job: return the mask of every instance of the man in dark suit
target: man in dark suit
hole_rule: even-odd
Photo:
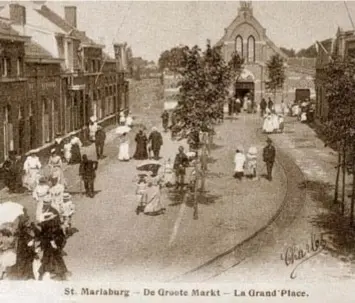
[[[176,180],[176,186],[177,190],[180,186],[181,191],[183,189],[186,171],[186,167],[190,166],[189,165],[189,161],[187,156],[184,152],[184,149],[181,145],[178,150],[180,150],[179,151],[175,158],[173,169],[175,170]]]
[[[95,134],[95,145],[97,157],[97,160],[102,159],[103,157],[104,143],[105,145],[106,134],[104,130],[101,126],[98,126],[98,128]]]
[[[276,151],[274,145],[273,147],[272,141],[269,137],[267,140],[267,145],[263,150],[263,160],[266,164],[267,172],[267,179],[270,181],[272,181],[272,171],[275,160],[276,155]]]
[[[96,161],[89,160],[86,154],[82,155],[82,160],[80,164],[79,170],[79,174],[83,180],[85,189],[86,195],[92,198],[94,197],[94,182],[96,175],[96,171],[98,167],[98,162]]]
[[[156,127],[153,127],[152,130],[151,134],[149,136],[148,141],[153,152],[154,158],[155,160],[159,160],[159,155],[162,144],[163,146],[163,141],[162,136],[158,131]]]

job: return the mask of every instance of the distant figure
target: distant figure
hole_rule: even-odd
[[[133,156],[134,159],[139,160],[144,160],[148,159],[148,153],[147,149],[148,139],[146,135],[143,131],[144,130],[139,130],[139,131],[135,138],[136,144],[136,150]]]
[[[132,112],[129,112],[126,118],[126,120],[125,125],[129,127],[132,127],[133,123],[133,119],[131,113]]]
[[[42,166],[39,159],[37,155],[37,151],[32,151],[26,159],[24,163],[23,170],[24,168],[25,174],[23,184],[28,190],[32,192],[35,187],[37,186],[40,176],[40,170]]]
[[[180,146],[178,150],[178,154],[176,155],[173,168],[174,168],[176,177],[176,187],[178,190],[180,186],[181,191],[183,189],[186,171],[186,167],[188,167],[189,163],[188,157],[187,156],[184,152],[184,150],[183,146]]]
[[[89,129],[89,137],[91,142],[95,142],[95,136],[98,126],[97,122],[96,117],[92,116],[91,118],[90,116]]]
[[[63,170],[62,165],[63,167],[62,161],[60,156],[56,154],[56,150],[54,149],[51,150],[51,155],[48,162],[48,165],[50,172],[49,176],[52,178],[53,177],[57,177],[59,183],[64,185],[65,183]]]
[[[98,128],[95,135],[96,138],[95,142],[95,146],[96,150],[97,160],[102,159],[103,157],[104,146],[106,138],[106,134],[104,130],[101,126],[98,126]]]
[[[280,108],[281,106],[281,114],[284,115],[285,115],[287,108],[286,103],[285,105],[284,100],[282,100],[281,103]]]
[[[263,117],[264,117],[266,110],[267,107],[267,103],[265,99],[263,97],[260,103],[260,116]]]
[[[248,177],[249,176],[254,180],[256,180],[257,176],[256,172],[257,166],[257,148],[253,146],[249,148],[246,158],[247,162]]]
[[[241,181],[244,175],[244,168],[246,160],[246,158],[244,154],[242,153],[241,149],[236,149],[236,153],[234,159],[235,167],[234,172],[235,170],[234,177],[234,178],[239,179],[237,180]]]
[[[125,115],[123,111],[120,112],[119,123],[122,127],[123,126],[126,124],[126,119]]]
[[[242,104],[240,98],[238,97],[237,99],[236,97],[235,104],[234,114],[239,114],[241,111]]]
[[[126,162],[130,160],[129,147],[129,138],[128,138],[126,133],[125,133],[120,137],[119,146],[119,150],[118,159],[121,161],[126,161]]]
[[[59,133],[57,133],[54,142],[54,146],[53,144],[52,149],[55,149],[56,154],[62,158],[64,150],[64,143],[61,137],[61,134]]]
[[[167,110],[164,110],[163,114],[161,115],[162,121],[162,126],[164,130],[164,132],[167,132],[168,128],[169,120],[169,114]]]
[[[268,104],[268,108],[271,112],[273,110],[274,104],[270,97],[269,96]]]
[[[39,221],[42,213],[44,198],[48,196],[50,188],[48,184],[47,185],[47,180],[43,177],[42,176],[39,180],[39,183],[34,190],[32,194],[34,196],[33,197],[37,203],[36,210],[36,220]]]
[[[159,155],[161,147],[163,144],[163,140],[162,136],[155,126],[154,128],[153,126],[151,134],[149,136],[148,141],[150,144],[151,148],[153,152],[154,158],[155,160],[159,160]]]
[[[74,135],[72,136],[71,137],[71,142],[70,140],[71,146],[71,159],[70,164],[77,164],[81,162],[81,151],[82,143],[79,138]]]
[[[71,151],[72,149],[72,145],[69,138],[68,138],[64,140],[64,158],[67,164],[69,164],[71,160],[72,155]]]
[[[4,162],[3,166],[2,166],[5,172],[5,184],[8,188],[10,193],[16,192],[20,190],[22,188],[21,173],[22,169],[21,164],[21,162],[15,151],[10,151],[9,154],[9,158]]]
[[[89,160],[86,154],[85,153],[82,157],[82,161],[79,168],[79,174],[83,180],[85,189],[86,195],[92,198],[94,197],[94,181],[96,177],[96,171],[98,167],[98,162],[96,161]]]
[[[276,155],[276,151],[274,146],[272,145],[272,141],[269,137],[267,140],[267,145],[263,150],[263,160],[266,164],[267,172],[267,179],[270,181],[272,181],[272,171],[275,160]]]

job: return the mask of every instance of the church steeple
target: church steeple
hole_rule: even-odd
[[[238,11],[238,15],[241,15],[245,17],[243,18],[246,18],[253,15],[252,1],[240,1],[240,7]]]

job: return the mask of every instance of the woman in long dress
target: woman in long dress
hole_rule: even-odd
[[[76,164],[81,163],[81,151],[82,143],[78,137],[74,136],[72,136],[70,142],[72,147],[71,148],[71,159],[70,164]]]
[[[55,177],[58,179],[58,183],[59,183],[63,185],[65,184],[64,175],[62,167],[62,161],[60,156],[55,153],[57,152],[53,149],[51,152],[51,155],[48,162],[48,166],[50,170],[50,176],[51,178]]]
[[[64,150],[64,158],[67,164],[69,164],[71,160],[72,155],[71,153],[72,147],[72,143],[71,145],[70,139],[67,138],[64,143],[65,143],[63,148]]]
[[[149,181],[149,185],[147,191],[147,204],[144,209],[144,214],[149,215],[157,215],[164,214],[166,209],[162,203],[161,200],[161,195],[160,176],[155,176]]]
[[[32,192],[37,185],[40,177],[40,170],[42,166],[38,157],[35,152],[32,152],[26,159],[24,163],[24,167],[23,168],[25,172],[23,183],[24,187],[25,187],[30,191]]]
[[[148,139],[146,135],[144,134],[143,130],[140,130],[138,134],[137,134],[135,138],[136,144],[136,150],[134,154],[133,158],[137,160],[144,160],[148,159],[148,155],[147,148]]]
[[[119,150],[118,159],[121,161],[128,161],[130,160],[129,149],[129,140],[126,133],[125,133],[120,137]]]
[[[267,114],[264,119],[263,128],[263,132],[268,133],[272,133],[274,129],[273,125],[272,120],[271,114]]]

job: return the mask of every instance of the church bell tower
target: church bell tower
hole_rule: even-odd
[[[240,1],[240,6],[238,11],[238,15],[240,15],[244,17],[245,19],[252,16],[253,14],[252,1]]]

